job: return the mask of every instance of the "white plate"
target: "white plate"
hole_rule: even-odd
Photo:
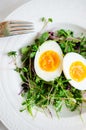
[[[64,128],[67,130],[77,129],[80,130],[85,130],[86,128],[86,113],[83,113],[82,116],[84,121],[82,122],[81,118],[75,113],[77,112],[73,113],[68,112],[65,108],[61,114],[61,118],[59,119],[54,116],[51,120],[51,118],[44,115],[43,113],[39,112],[35,118],[32,118],[26,111],[21,113],[20,114],[19,110],[21,107],[22,98],[18,94],[20,90],[20,85],[21,81],[18,74],[17,73],[13,71],[14,66],[10,60],[6,55],[7,52],[13,50],[17,50],[31,41],[32,39],[37,33],[41,28],[42,24],[39,19],[44,16],[45,17],[52,17],[54,21],[53,24],[49,25],[48,29],[56,29],[63,28],[72,29],[77,34],[81,32],[85,33],[86,35],[86,29],[85,31],[86,25],[86,0],[37,0],[33,0],[19,8],[9,15],[6,19],[9,20],[15,19],[18,20],[23,20],[30,21],[34,22],[36,32],[32,34],[23,35],[21,36],[17,36],[1,39],[0,40],[0,118],[7,127],[11,130],[49,130],[47,129],[54,130],[63,130]]]

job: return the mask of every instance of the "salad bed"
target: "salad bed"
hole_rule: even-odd
[[[32,115],[33,115],[33,111],[32,113],[34,107],[39,107],[44,110],[44,109],[48,109],[48,111],[50,111],[48,106],[51,104],[56,112],[57,113],[61,111],[64,102],[66,106],[70,111],[80,110],[78,111],[81,112],[82,103],[86,101],[82,94],[84,92],[85,94],[85,90],[83,91],[77,89],[69,84],[69,80],[71,79],[66,79],[62,71],[61,76],[56,78],[55,80],[47,82],[48,81],[45,81],[39,77],[37,75],[34,68],[34,60],[36,53],[39,48],[45,41],[52,40],[56,41],[59,46],[60,46],[64,56],[66,54],[69,52],[74,52],[78,53],[84,57],[85,59],[86,57],[86,37],[82,35],[79,37],[75,37],[73,32],[74,31],[61,29],[54,32],[49,32],[47,31],[39,35],[30,46],[28,45],[20,49],[22,67],[18,67],[18,65],[16,65],[15,72],[16,70],[19,74],[22,80],[21,89],[22,87],[21,95],[24,99],[23,104],[22,102],[23,108],[23,109],[19,111],[27,110]],[[7,54],[10,56],[16,57],[16,52],[14,51],[10,52]],[[52,22],[52,19],[50,18],[49,17],[48,22]],[[42,19],[43,22],[45,22],[45,19]],[[51,115],[51,112],[50,113]]]

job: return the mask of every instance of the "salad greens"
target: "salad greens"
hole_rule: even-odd
[[[68,81],[70,80],[66,79],[63,73],[62,73],[60,77],[55,79],[54,81],[47,82],[38,77],[34,69],[34,58],[37,51],[40,45],[44,43],[45,41],[49,40],[53,40],[57,42],[61,48],[64,55],[69,52],[76,52],[80,54],[85,58],[86,58],[86,37],[83,36],[75,38],[73,31],[61,29],[54,32],[49,32],[47,31],[43,33],[38,37],[35,40],[30,47],[29,45],[22,48],[20,50],[21,57],[22,67],[18,67],[18,65],[15,70],[16,71],[18,72],[22,80],[22,90],[21,94],[24,99],[24,101],[22,104],[24,109],[20,111],[27,110],[32,115],[33,115],[32,111],[34,107],[39,107],[43,109],[49,109],[48,106],[48,105],[52,105],[56,112],[58,113],[62,109],[63,103],[64,102],[67,108],[71,111],[73,111],[80,108],[82,105],[83,100],[82,91],[79,90],[70,85]],[[8,56],[15,55],[16,55],[16,52],[13,51],[8,53]],[[52,22],[52,19],[50,18],[49,17],[48,22]],[[46,22],[46,19],[44,18],[41,19],[43,20],[41,21]]]

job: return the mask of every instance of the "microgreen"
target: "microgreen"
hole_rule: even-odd
[[[73,31],[69,30],[60,29],[55,32],[47,32],[47,31],[43,33],[33,41],[35,42],[29,46],[22,47],[20,50],[22,66],[21,68],[17,67],[16,67],[15,71],[16,71],[19,73],[22,80],[22,85],[23,90],[21,94],[21,95],[24,99],[24,101],[22,104],[24,108],[20,111],[26,110],[32,115],[33,115],[32,111],[35,106],[44,109],[49,109],[48,106],[48,105],[52,105],[55,110],[57,113],[61,111],[64,102],[66,106],[70,111],[73,111],[80,108],[81,105],[83,101],[82,92],[82,91],[76,89],[72,86],[69,83],[70,79],[66,79],[63,73],[62,73],[60,77],[55,79],[54,81],[47,82],[38,77],[34,69],[34,58],[36,53],[39,48],[39,46],[48,40],[52,40],[52,36],[54,36],[53,39],[54,40],[59,44],[62,50],[63,54],[64,55],[68,53],[69,52],[75,52],[80,53],[85,59],[86,57],[86,37],[83,36],[79,37],[75,37]],[[51,17],[47,19],[43,17],[41,20],[45,23],[44,27],[48,22],[52,22],[53,21]],[[16,56],[16,52],[14,51],[8,53],[8,56]]]
[[[17,54],[17,52],[15,51],[11,51],[7,53],[9,57],[10,56],[16,56]]]

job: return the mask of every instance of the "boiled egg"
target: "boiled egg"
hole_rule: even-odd
[[[59,45],[55,41],[51,40],[44,42],[39,48],[37,52],[36,53],[34,61],[34,66],[36,74],[41,78],[46,81],[51,81],[60,76],[62,72],[62,66],[63,56],[62,51]]]
[[[64,56],[63,63],[63,70],[64,74],[67,79],[70,79],[69,83],[74,87],[77,89],[82,90],[86,90],[86,59],[81,56],[80,54],[72,52],[69,53]]]

